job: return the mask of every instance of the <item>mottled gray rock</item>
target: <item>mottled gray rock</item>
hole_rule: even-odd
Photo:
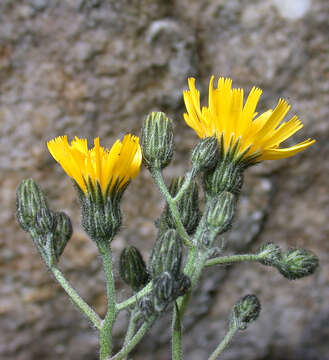
[[[105,310],[103,275],[96,249],[79,227],[79,207],[71,183],[46,150],[45,141],[58,135],[79,136],[92,140],[97,135],[107,147],[128,131],[138,134],[145,115],[154,110],[166,111],[174,120],[176,153],[173,163],[165,172],[167,178],[183,174],[188,165],[188,152],[198,140],[182,121],[183,103],[181,94],[188,76],[196,76],[205,98],[210,74],[232,76],[235,85],[248,88],[258,84],[264,91],[259,110],[274,106],[279,97],[286,97],[293,105],[291,113],[299,116],[306,127],[294,137],[294,141],[314,136],[318,142],[305,152],[291,159],[265,163],[248,170],[237,217],[230,235],[226,236],[227,252],[256,250],[263,242],[274,241],[284,248],[297,246],[309,248],[320,256],[321,267],[315,275],[307,279],[290,282],[273,269],[256,264],[207,269],[188,311],[184,328],[190,332],[184,341],[187,359],[205,359],[224,335],[231,306],[246,293],[256,293],[263,306],[260,318],[247,330],[236,336],[231,349],[223,354],[223,359],[320,360],[329,358],[328,331],[329,260],[328,189],[329,125],[328,32],[329,3],[325,0],[289,1],[290,10],[279,1],[163,0],[66,0],[1,0],[0,5],[0,204],[0,358],[11,360],[59,359],[68,360],[98,359],[97,334],[72,306],[66,296],[47,271],[31,241],[18,226],[14,217],[16,187],[22,178],[33,177],[45,189],[54,208],[64,210],[71,216],[75,232],[62,257],[60,267],[85,298],[102,315]],[[123,230],[113,243],[116,265],[119,252],[127,243],[136,245],[147,259],[156,232],[153,223],[164,205],[145,168],[127,190],[122,206],[125,214]],[[134,359],[170,359],[167,327],[170,318],[164,316],[133,355]],[[127,319],[123,313],[114,332],[117,345],[124,332]],[[123,299],[130,295],[117,276],[118,298]]]

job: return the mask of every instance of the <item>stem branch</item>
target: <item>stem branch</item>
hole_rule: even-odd
[[[176,200],[172,198],[164,182],[162,174],[160,169],[154,168],[152,168],[151,171],[152,176],[158,186],[160,191],[165,198],[170,208],[171,212],[176,224],[176,228],[185,245],[189,247],[189,248],[193,247],[193,245],[190,238],[185,229],[181,221],[178,209],[176,204]]]
[[[258,261],[263,260],[265,256],[261,254],[244,254],[242,255],[234,255],[228,256],[218,257],[211,259],[206,262],[205,266],[208,267],[215,265],[231,264],[246,261]]]
[[[231,341],[233,337],[237,330],[238,330],[236,326],[233,325],[232,324],[230,329],[222,341],[213,352],[208,359],[209,360],[216,360],[220,354],[224,351]]]
[[[101,320],[97,313],[85,302],[77,292],[66,279],[62,272],[58,269],[52,266],[51,270],[54,275],[56,279],[72,300],[74,304],[80,312],[82,312],[93,324],[97,329],[100,329],[101,325]]]

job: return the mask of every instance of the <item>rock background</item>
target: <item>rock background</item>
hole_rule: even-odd
[[[290,283],[273,270],[256,264],[214,269],[205,273],[199,294],[190,308],[188,321],[184,327],[191,332],[185,337],[186,358],[190,360],[206,359],[224,333],[230,308],[239,297],[251,292],[258,295],[264,307],[260,319],[245,332],[239,334],[222,359],[267,360],[329,360],[329,292],[328,197],[329,69],[328,62],[329,4],[327,0],[290,0],[288,6],[284,1],[208,0],[63,0],[1,0],[0,5],[0,204],[0,358],[9,360],[56,359],[70,360],[97,359],[97,338],[95,332],[73,307],[46,270],[30,239],[17,225],[14,216],[15,190],[21,178],[34,177],[46,191],[54,208],[65,210],[72,217],[75,232],[62,257],[61,268],[84,297],[102,314],[105,305],[103,275],[95,247],[79,228],[79,209],[71,183],[46,150],[45,141],[62,134],[92,138],[99,135],[103,144],[109,145],[128,130],[138,134],[144,115],[153,110],[163,110],[175,119],[176,158],[166,172],[167,178],[184,173],[188,165],[188,152],[198,139],[182,121],[183,105],[181,93],[189,76],[196,76],[205,95],[210,74],[229,76],[234,79],[234,85],[249,88],[254,84],[264,89],[260,108],[273,107],[280,96],[287,98],[306,126],[293,141],[314,137],[318,142],[308,150],[291,159],[265,163],[248,171],[237,220],[227,244],[238,252],[256,249],[264,242],[273,241],[285,247],[298,246],[309,248],[320,256],[321,268],[313,277]],[[113,244],[116,254],[128,243],[141,247],[145,256],[149,255],[154,234],[153,221],[164,205],[144,168],[125,194],[123,205],[125,217],[123,230]],[[134,359],[169,359],[168,335],[164,330],[167,320],[165,316],[133,355]],[[115,333],[118,344],[125,327],[126,319],[123,313]],[[130,295],[118,279],[119,298]]]

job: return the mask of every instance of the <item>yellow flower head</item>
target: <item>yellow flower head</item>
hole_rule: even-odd
[[[88,149],[87,139],[81,139],[76,137],[69,144],[66,136],[60,136],[46,143],[51,154],[64,170],[76,183],[85,194],[88,192],[88,184],[91,183],[95,189],[98,183],[104,196],[114,189],[119,189],[124,187],[131,179],[136,177],[139,171],[142,159],[142,156],[138,137],[128,134],[126,134],[122,142],[118,140],[115,142],[110,150],[100,146],[98,137],[94,139],[94,148]]]
[[[252,164],[264,160],[271,160],[289,157],[305,149],[316,141],[309,139],[290,147],[279,148],[280,144],[304,126],[295,115],[288,121],[281,123],[290,108],[289,104],[281,98],[276,107],[258,115],[256,107],[263,90],[253,86],[244,104],[244,90],[237,88],[232,88],[232,79],[219,77],[217,88],[213,88],[214,76],[212,76],[209,83],[209,102],[207,107],[200,107],[200,93],[195,87],[195,78],[188,78],[189,90],[183,92],[187,112],[184,116],[185,121],[197,134],[201,138],[216,136],[221,143],[225,154],[234,149],[234,157],[236,161]]]

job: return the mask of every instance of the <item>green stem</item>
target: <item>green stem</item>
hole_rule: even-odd
[[[190,248],[194,246],[193,245],[190,238],[185,229],[181,221],[178,209],[176,203],[176,202],[171,196],[164,182],[162,175],[161,170],[156,168],[152,168],[151,173],[155,181],[158,186],[160,191],[165,198],[168,204],[176,224],[176,228],[180,236],[184,242],[184,244]]]
[[[206,259],[206,254],[200,254],[196,248],[192,248],[189,252],[188,259],[184,269],[184,273],[190,277],[191,283],[191,288],[189,292],[184,296],[178,299],[176,303],[177,304],[173,315],[172,326],[173,329],[172,334],[172,349],[173,359],[181,359],[182,353],[182,337],[181,328],[176,327],[181,323],[181,318],[182,318],[190,299],[193,290],[197,284],[203,269]]]
[[[178,306],[177,308],[177,303],[175,303],[174,314],[173,312],[172,333],[172,360],[181,360],[182,358],[182,332],[181,319],[179,313]]]
[[[152,281],[151,281],[141,290],[137,293],[132,296],[128,299],[116,305],[116,311],[119,312],[123,310],[128,307],[133,306],[135,305],[137,301],[145,295],[149,294],[152,290]]]
[[[123,346],[125,348],[134,335],[136,326],[135,315],[136,313],[136,309],[133,309],[130,314],[130,317],[128,326],[124,341]],[[124,357],[124,360],[126,360],[126,357]]]
[[[218,257],[211,259],[206,262],[205,266],[208,267],[215,265],[231,264],[239,262],[248,261],[259,261],[265,258],[266,257],[262,254],[245,254],[241,255],[234,255],[228,256]]]
[[[194,179],[197,174],[197,172],[193,169],[187,173],[185,177],[185,179],[181,187],[176,195],[173,199],[173,201],[177,203],[182,197],[184,194],[186,190],[190,185],[192,180]]]
[[[101,320],[97,313],[86,303],[71,285],[66,279],[60,270],[52,266],[51,270],[54,275],[56,279],[72,300],[74,304],[78,309],[81,312],[90,320],[97,329],[100,329],[101,325]]]
[[[104,360],[111,356],[112,350],[112,330],[117,314],[116,309],[115,294],[115,290],[113,274],[112,261],[112,256],[110,246],[99,245],[99,251],[101,255],[103,262],[104,269],[106,281],[107,307],[107,311],[101,327],[99,332],[100,350],[100,360]]]
[[[117,353],[114,357],[110,358],[107,358],[107,360],[121,360],[125,358],[135,347],[141,340],[147,332],[152,325],[155,319],[155,315],[152,315],[147,321],[143,323],[143,324],[128,344],[121,349],[119,353]]]
[[[231,325],[231,327],[225,337],[210,356],[208,359],[209,360],[216,360],[221,353],[225,350],[231,341],[234,335],[238,329],[237,328],[235,325]]]

